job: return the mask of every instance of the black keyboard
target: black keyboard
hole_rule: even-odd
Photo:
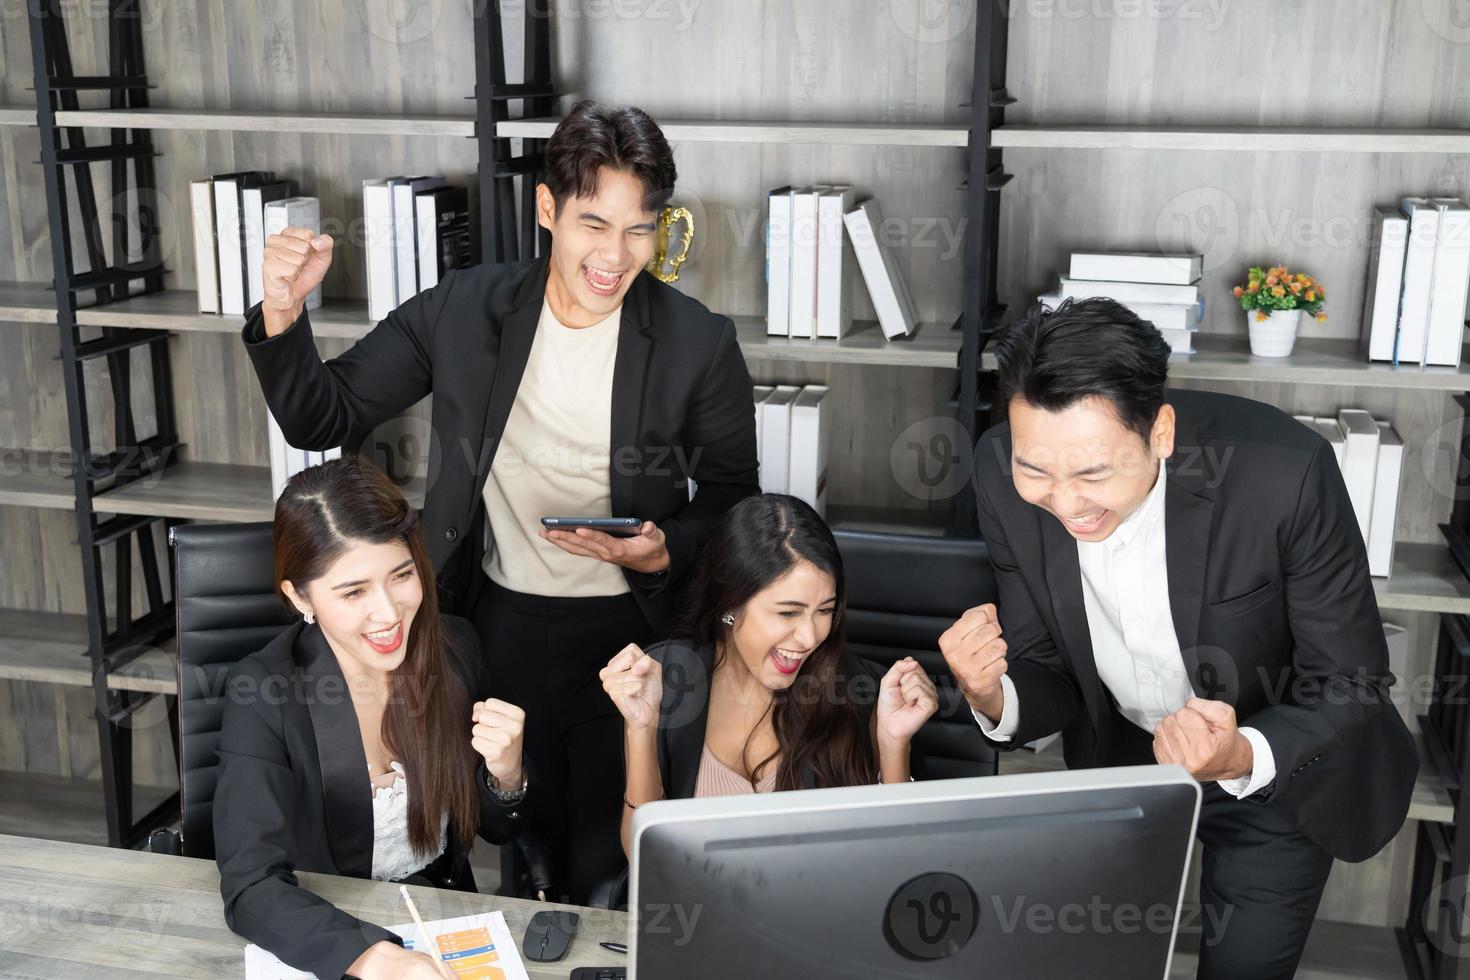
[[[570,980],[626,980],[626,967],[583,967],[575,968],[571,974]]]

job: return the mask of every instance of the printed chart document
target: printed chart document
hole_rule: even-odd
[[[502,911],[425,922],[433,934],[451,971],[462,980],[530,980],[510,933]],[[246,980],[309,980],[314,975],[291,968],[257,945],[249,944],[245,951]],[[413,922],[387,927],[402,938],[406,948],[430,953],[417,926]]]

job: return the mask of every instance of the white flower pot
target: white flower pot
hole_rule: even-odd
[[[1267,357],[1285,357],[1291,354],[1298,331],[1301,310],[1272,311],[1264,321],[1257,320],[1257,310],[1245,311],[1248,324],[1251,351],[1253,355]]]

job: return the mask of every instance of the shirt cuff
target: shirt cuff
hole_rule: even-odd
[[[972,714],[986,737],[999,742],[1010,742],[1019,728],[1017,696],[1012,680],[1007,676],[1002,674],[1001,681],[1003,696],[1003,708],[1000,720],[993,722],[985,715],[972,707]]]
[[[1266,787],[1275,779],[1276,773],[1274,755],[1266,738],[1259,730],[1249,727],[1243,727],[1238,730],[1250,742],[1253,752],[1253,765],[1251,773],[1246,776],[1233,779],[1219,780],[1218,785],[1237,799],[1242,799],[1251,795]]]

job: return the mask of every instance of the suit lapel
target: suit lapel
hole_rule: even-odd
[[[541,257],[531,268],[516,294],[514,307],[499,323],[495,367],[485,414],[482,444],[475,480],[476,494],[473,502],[477,504],[517,394],[529,357],[545,299],[546,280],[549,268],[549,257]]]
[[[1166,558],[1170,610],[1186,669],[1196,692],[1207,691],[1216,685],[1213,679],[1200,677],[1199,627],[1204,601],[1214,502],[1203,494],[1203,476],[1198,465],[1184,466],[1183,460],[1199,459],[1197,440],[1193,428],[1182,418],[1177,425],[1176,451],[1166,464],[1165,515]]]
[[[695,793],[699,768],[706,736],[714,666],[714,650],[712,646],[700,646],[689,663],[702,676],[689,676],[682,658],[665,665],[663,673],[663,701],[661,711],[661,722],[666,739],[671,797],[677,799],[692,798]]]
[[[1042,527],[1046,577],[1051,597],[1051,602],[1064,646],[1095,726],[1100,731],[1104,731],[1105,704],[1097,671],[1082,591],[1079,559],[1075,540],[1052,515],[1038,512],[1037,517]]]
[[[613,372],[610,427],[610,451],[613,462],[610,474],[610,504],[612,516],[639,516],[633,512],[633,471],[639,467],[616,464],[626,446],[642,450],[638,440],[645,377],[652,343],[649,333],[651,319],[648,303],[649,275],[640,271],[630,289],[623,306]]]
[[[370,878],[374,840],[372,793],[359,724],[345,678],[319,626],[309,625],[301,628],[295,647],[300,688],[308,695],[306,705],[315,735],[328,836],[333,861],[339,874],[361,878]],[[330,678],[342,694],[338,697],[321,696],[330,689],[323,684]]]

